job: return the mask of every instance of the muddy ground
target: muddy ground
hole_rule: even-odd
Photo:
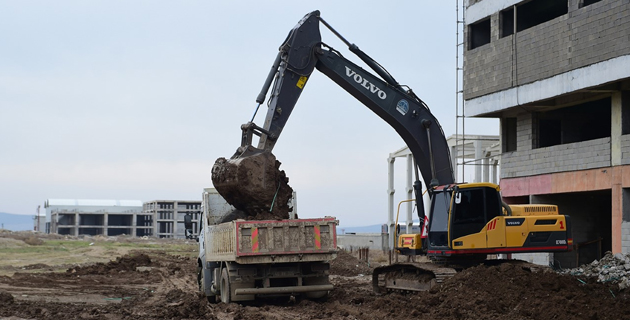
[[[0,276],[0,318],[7,319],[389,319],[397,318],[408,319],[630,319],[630,294],[611,283],[602,284],[590,279],[561,275],[552,271],[535,273],[514,265],[505,264],[491,267],[479,266],[463,271],[430,292],[408,294],[392,293],[378,296],[371,291],[370,266],[365,262],[359,261],[351,254],[343,252],[331,264],[331,280],[335,287],[326,302],[304,301],[265,301],[247,305],[235,304],[211,304],[197,292],[194,258],[146,250],[135,250],[110,262],[70,267],[62,272],[51,272],[53,266],[42,264],[24,266],[11,276]]]

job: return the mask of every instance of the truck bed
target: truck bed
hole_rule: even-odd
[[[319,261],[326,261],[334,259],[337,251],[336,236],[336,219],[331,217],[312,219],[272,220],[238,220],[210,226],[205,231],[205,236],[207,240],[206,257],[207,261],[231,261],[242,264],[277,263]]]

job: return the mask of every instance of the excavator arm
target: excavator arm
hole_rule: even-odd
[[[451,184],[454,180],[449,149],[441,127],[427,106],[410,90],[404,90],[385,69],[354,45],[348,42],[320,17],[319,10],[306,15],[290,32],[287,38],[280,47],[278,55],[257,100],[259,104],[264,102],[266,94],[273,82],[273,86],[268,104],[268,110],[263,127],[259,127],[251,122],[243,125],[243,135],[242,144],[235,156],[242,155],[248,147],[251,153],[252,133],[260,136],[258,150],[271,151],[278,139],[307,82],[315,68],[327,76],[384,120],[402,137],[413,155],[426,186],[433,186]],[[321,42],[319,27],[320,21],[348,45],[350,49],[381,77],[367,71],[343,57],[339,52]],[[420,189],[417,182],[416,193]]]

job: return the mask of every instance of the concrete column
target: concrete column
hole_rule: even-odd
[[[74,235],[77,236],[79,235],[79,213],[75,213],[75,217],[74,222],[75,222]]]
[[[579,9],[579,6],[580,2],[583,2],[583,0],[569,0],[568,3],[568,11],[571,16],[572,16],[573,11],[575,11]]]
[[[482,146],[481,141],[473,141],[473,145],[475,150],[475,156],[474,167],[475,175],[474,182],[481,182],[482,176],[481,169],[481,165],[480,167],[481,162],[480,160],[483,156],[482,150]]]
[[[490,182],[490,167],[489,158],[485,157],[482,159],[483,181],[484,182]]]
[[[622,92],[616,92],[612,94],[611,113],[611,138],[610,142],[611,146],[611,165],[616,166],[621,165],[622,152],[621,149],[622,123]]]
[[[622,234],[623,212],[623,204],[622,171],[622,167],[612,167],[612,187],[611,194],[612,202],[611,207],[612,207],[611,227],[612,253],[618,253],[622,252]]]
[[[388,197],[388,224],[389,244],[389,248],[392,249],[394,248],[394,196],[395,191],[394,186],[394,166],[395,158],[390,156],[388,159],[388,191],[387,189]]]
[[[137,235],[137,212],[133,212],[132,215],[132,219],[131,234],[132,232],[131,236],[136,237]]]
[[[630,189],[625,187],[622,191],[622,213],[621,236],[621,253],[630,253]]]
[[[492,183],[497,184],[499,184],[498,169],[498,160],[493,160],[492,171],[493,169],[492,182]]]
[[[414,199],[413,192],[413,157],[410,153],[407,157],[407,184],[406,188],[407,194],[407,200]],[[412,233],[413,219],[412,215],[413,211],[413,207],[414,203],[412,202],[407,202],[407,216],[406,229],[406,233]]]
[[[106,212],[104,212],[103,229],[103,236],[107,236],[108,234],[108,213]]]
[[[491,24],[491,42],[493,42],[500,39],[500,15],[498,11],[490,16]]]

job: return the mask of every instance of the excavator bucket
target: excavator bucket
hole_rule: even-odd
[[[238,152],[230,159],[221,158],[217,159],[212,169],[212,179],[214,186],[226,201],[249,216],[259,219],[288,219],[290,209],[288,203],[292,196],[293,190],[288,184],[288,179],[284,171],[278,170],[281,164],[271,152],[250,147],[244,152]]]

